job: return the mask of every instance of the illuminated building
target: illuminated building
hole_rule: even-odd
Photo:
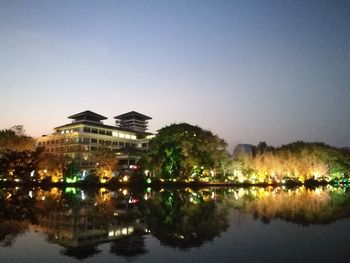
[[[127,113],[116,117],[120,117],[120,123],[116,126],[106,125],[102,122],[108,118],[88,110],[68,117],[72,122],[54,128],[54,133],[49,135],[45,135],[37,139],[37,147],[43,147],[46,154],[61,155],[66,155],[74,159],[82,170],[92,171],[96,164],[90,157],[92,153],[102,146],[116,153],[116,157],[120,162],[124,168],[134,163],[139,157],[136,153],[142,151],[147,150],[149,141],[154,135],[151,133],[146,132],[147,126],[146,120],[152,119],[151,118],[136,112]]]

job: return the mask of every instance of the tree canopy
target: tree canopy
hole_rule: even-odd
[[[157,174],[165,178],[187,178],[190,176],[199,176],[209,172],[220,167],[220,163],[223,158],[227,157],[227,153],[225,149],[227,145],[225,141],[212,133],[213,132],[185,123],[180,123],[167,126],[159,130],[157,136],[150,141],[149,153],[148,151],[146,158],[146,166]]]
[[[25,132],[22,125],[16,125],[9,129],[6,129],[0,130],[0,151],[2,152],[8,150],[19,152],[24,151],[31,151],[35,149],[35,141],[32,137],[25,135]]]

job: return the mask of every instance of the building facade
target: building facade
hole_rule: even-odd
[[[134,163],[139,157],[140,152],[147,150],[149,141],[154,135],[146,131],[147,129],[147,120],[152,118],[136,112],[131,112],[115,117],[119,120],[125,118],[132,121],[119,121],[117,126],[106,125],[102,122],[108,118],[88,110],[68,117],[72,122],[54,128],[54,133],[48,135],[44,135],[37,139],[37,146],[43,148],[44,153],[48,154],[68,156],[76,161],[81,169],[88,171],[93,170],[96,165],[95,159],[91,158],[93,152],[97,151],[101,147],[109,149],[114,152],[120,164],[119,167],[126,168]],[[138,120],[133,122],[133,119]]]

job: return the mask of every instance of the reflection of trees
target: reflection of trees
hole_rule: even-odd
[[[259,219],[268,224],[272,220],[277,218],[304,225],[315,224],[329,223],[333,221],[350,215],[350,195],[341,191],[329,191],[319,188],[312,190],[301,187],[297,189],[284,191],[276,189],[264,189],[262,188],[257,191],[253,192],[253,190],[247,192],[247,195],[238,198],[237,203],[244,204],[241,209],[253,214],[255,219]]]
[[[35,221],[34,203],[32,199],[27,196],[23,195],[23,193],[14,189],[9,190],[1,190],[0,193],[0,244],[4,246],[11,246],[15,238],[19,235],[23,233],[27,230],[30,223]]]
[[[13,243],[16,237],[21,234],[25,232],[28,228],[29,223],[28,221],[8,220],[2,221],[4,220],[0,220],[0,246],[12,246]]]
[[[166,191],[156,195],[156,197],[148,203],[146,210],[146,218],[147,224],[152,234],[161,241],[164,245],[186,249],[203,245],[204,242],[212,240],[228,227],[227,218],[228,215],[227,210],[224,206],[215,204],[215,200],[204,200],[203,196],[195,194],[194,195],[181,191]]]

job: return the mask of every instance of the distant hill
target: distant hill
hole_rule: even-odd
[[[254,146],[250,144],[238,144],[234,149],[232,154],[233,158],[236,158],[244,154],[251,156],[253,153],[253,148]]]

